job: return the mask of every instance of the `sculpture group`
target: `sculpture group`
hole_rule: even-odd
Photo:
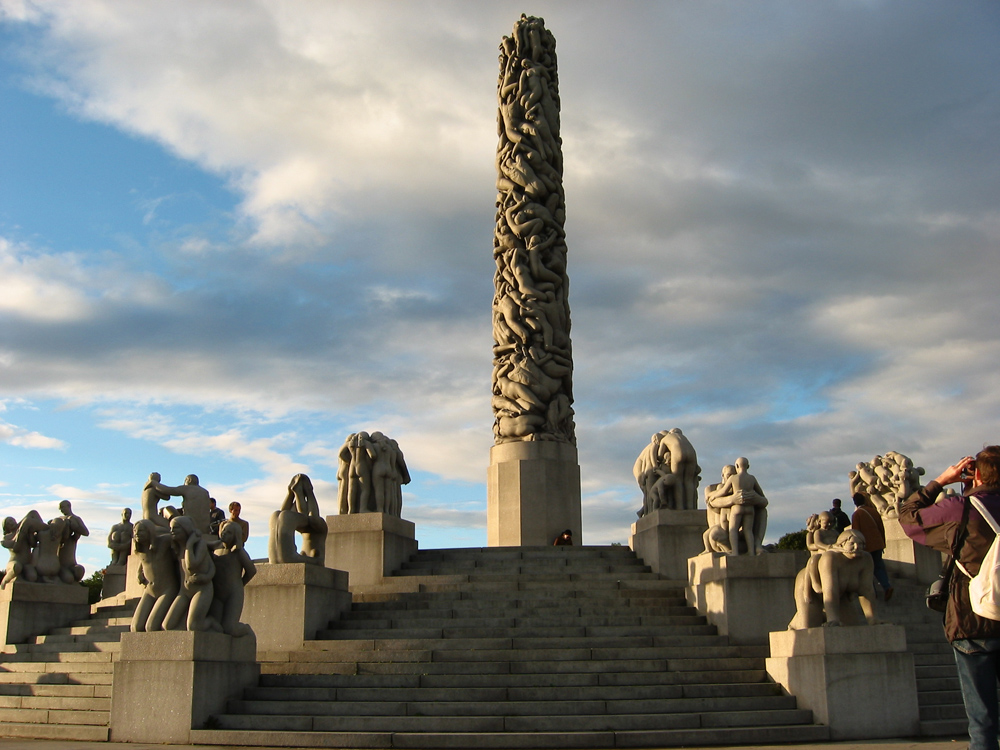
[[[352,433],[345,439],[338,456],[338,509],[340,514],[375,512],[401,517],[402,501],[402,485],[408,484],[411,480],[403,455],[397,442],[378,431],[370,433],[364,432]]]
[[[84,536],[89,536],[89,530],[81,518],[73,513],[70,501],[64,500],[59,504],[60,516],[46,523],[36,509],[29,511],[19,523],[14,517],[4,518],[2,546],[10,550],[10,556],[0,588],[4,588],[17,579],[29,582],[74,584],[82,580],[85,572],[83,567],[76,562],[77,541]]]
[[[895,451],[889,451],[882,455],[875,455],[871,461],[858,463],[855,469],[848,473],[851,497],[860,492],[870,498],[874,506],[884,518],[897,518],[898,508],[900,503],[920,488],[920,478],[925,472],[924,467],[915,467],[911,459]]]
[[[143,493],[143,517],[133,527],[133,550],[139,561],[138,579],[143,591],[131,623],[132,632],[168,630],[213,631],[239,637],[250,633],[249,627],[239,622],[243,607],[245,585],[256,574],[256,567],[244,548],[243,527],[234,521],[222,521],[218,538],[210,532],[208,515],[200,511],[209,507],[207,491],[201,488],[195,475],[189,475],[183,488],[170,488],[159,484],[159,475],[153,473]],[[156,498],[178,494],[186,501],[182,513],[168,507],[156,513]]]
[[[494,251],[496,265],[493,307],[494,366],[492,377],[492,402],[496,443],[518,440],[555,440],[576,444],[572,404],[572,365],[565,235],[565,203],[562,182],[563,161],[559,131],[559,101],[554,38],[540,18],[522,16],[500,46],[498,94],[497,206]]]
[[[665,509],[674,510],[695,510],[697,506],[697,490],[701,477],[695,449],[679,428],[657,432],[640,454],[633,467],[633,474],[643,494],[643,506],[636,514],[641,517],[655,510]]]

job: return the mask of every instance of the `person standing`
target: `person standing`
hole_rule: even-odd
[[[834,498],[832,502],[832,508],[828,511],[832,519],[834,527],[838,535],[851,525],[851,520],[842,509],[842,502],[840,498]]]
[[[865,538],[866,549],[872,556],[874,564],[874,576],[883,589],[886,603],[892,598],[893,588],[890,583],[883,558],[883,552],[886,546],[884,525],[880,514],[865,494],[858,492],[853,497],[856,509],[851,519],[851,527],[855,530],[860,531]]]
[[[967,456],[910,496],[900,508],[899,520],[903,530],[913,541],[950,555],[956,549],[956,559],[969,574],[976,576],[995,537],[994,530],[966,498],[976,496],[994,518],[1000,519],[1000,445],[986,446],[975,458]],[[955,564],[949,582],[949,594],[944,621],[945,635],[953,647],[964,702],[969,724],[970,750],[997,750],[1000,731],[1000,708],[998,704],[997,679],[1000,674],[1000,622],[980,617],[973,612],[969,592],[969,577]],[[941,496],[945,486],[962,481],[964,494]]]

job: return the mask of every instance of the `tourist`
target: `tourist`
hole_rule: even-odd
[[[834,498],[832,502],[832,508],[828,511],[833,521],[833,528],[837,530],[838,535],[851,525],[851,520],[842,509],[842,502],[840,498]]]
[[[573,541],[571,529],[566,529],[554,539],[553,546],[573,546]]]
[[[217,502],[214,497],[210,497],[209,502],[210,506],[209,513],[210,524],[209,528],[212,534],[218,536],[220,532],[220,526],[222,522],[226,520],[225,512],[221,509],[217,507]]]
[[[900,508],[899,520],[903,531],[914,541],[949,555],[957,548],[956,560],[971,575],[977,574],[995,535],[988,523],[965,498],[971,495],[977,497],[995,518],[1000,518],[1000,446],[986,446],[976,457],[966,457],[910,496]],[[1000,731],[1000,712],[998,708],[997,677],[1000,672],[1000,622],[980,617],[972,611],[969,593],[969,579],[956,564],[952,569],[952,577],[944,621],[945,635],[953,647],[969,724],[970,750],[997,750]],[[963,495],[942,495],[945,486],[962,481]]]
[[[872,556],[874,564],[874,576],[883,589],[886,603],[892,598],[893,590],[889,580],[883,557],[883,552],[886,545],[884,524],[878,511],[871,503],[867,495],[857,492],[853,497],[856,509],[851,519],[851,528],[861,532],[865,539],[866,549]]]

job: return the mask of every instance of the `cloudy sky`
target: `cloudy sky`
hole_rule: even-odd
[[[1000,269],[1000,5],[991,0],[570,2],[409,2],[0,0],[0,513],[20,517],[33,506],[52,518],[59,500],[70,498],[93,532],[81,555],[88,567],[107,564],[106,531],[154,469],[173,485],[193,471],[223,504],[240,499],[252,526],[252,554],[265,554],[266,520],[297,471],[313,477],[323,512],[335,513],[335,453],[349,431],[380,429],[400,442],[414,477],[403,502],[422,547],[485,546],[485,475],[492,438],[490,397],[497,46],[522,11],[543,17],[558,39],[578,431],[584,492],[584,542],[626,542],[640,500],[630,467],[653,431],[680,426],[696,446],[706,479],[715,481],[721,466],[745,454],[771,503],[769,542],[846,493],[846,471],[877,453],[900,450],[932,474],[1000,436]]]

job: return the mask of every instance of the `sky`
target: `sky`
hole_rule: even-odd
[[[959,458],[998,440],[1000,343],[1000,5],[990,0],[845,0],[481,2],[190,0],[143,4],[125,0],[0,0],[0,515],[20,518],[33,507],[50,519],[65,498],[92,530],[79,555],[90,571],[108,564],[107,531],[154,470],[170,485],[195,472],[223,507],[238,499],[251,525],[250,553],[265,556],[267,520],[296,472],[312,476],[322,512],[336,513],[336,453],[349,432],[379,429],[398,441],[413,475],[402,505],[422,548],[486,546],[486,473],[493,437],[490,404],[497,46],[522,12],[543,17],[558,43],[577,430],[583,489],[583,544],[625,543],[642,500],[630,469],[653,432],[680,426],[696,447],[705,484],[744,455],[769,500],[769,543],[847,494],[847,473],[860,461],[897,449],[934,476]]]

